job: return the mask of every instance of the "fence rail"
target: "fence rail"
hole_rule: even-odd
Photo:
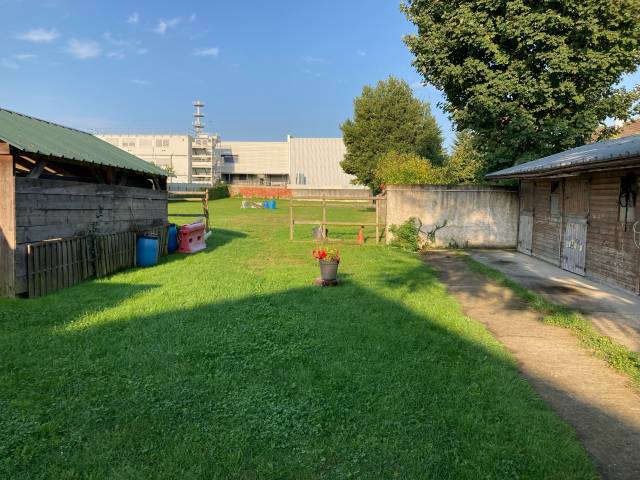
[[[92,277],[102,278],[135,265],[137,232],[127,231],[107,235],[89,236],[55,239],[29,244],[27,248],[27,261],[28,295],[33,299],[77,284]],[[167,255],[167,226],[143,230],[147,233],[153,233],[159,236],[159,256]]]

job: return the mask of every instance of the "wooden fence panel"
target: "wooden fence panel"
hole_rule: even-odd
[[[90,259],[87,250],[87,239],[82,237],[59,239],[29,244],[27,248],[28,288],[29,297],[39,297],[79,283],[91,276]]]
[[[135,266],[136,256],[136,240],[138,232],[127,231],[106,235],[88,236],[49,240],[27,245],[27,261],[28,295],[33,298],[42,296],[77,284],[91,277],[103,278],[121,270]],[[159,235],[159,256],[168,255],[167,246],[168,226],[147,229],[143,232]]]

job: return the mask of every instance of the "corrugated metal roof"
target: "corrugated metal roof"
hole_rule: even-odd
[[[0,139],[18,149],[28,153],[35,153],[62,158],[75,161],[119,168],[162,176],[168,176],[165,171],[98,138],[88,133],[41,120],[0,108]]]
[[[486,178],[516,178],[528,175],[550,173],[555,171],[577,167],[587,167],[591,164],[601,164],[610,161],[616,161],[628,158],[640,156],[640,135],[635,135],[622,138],[598,142],[581,146],[519,165],[488,174]]]

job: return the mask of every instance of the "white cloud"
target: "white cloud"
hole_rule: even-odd
[[[49,43],[55,40],[61,36],[55,29],[48,30],[40,28],[35,29],[31,29],[27,31],[17,35],[18,39],[35,43]]]
[[[108,30],[103,36],[108,42],[115,46],[122,47],[128,46],[129,42],[125,40],[120,39],[113,37],[111,33]]]
[[[38,56],[35,54],[17,54],[13,55],[14,58],[21,61],[24,61],[36,58]]]
[[[20,66],[16,63],[12,61],[5,58],[0,58],[0,68],[2,68],[14,70],[19,70]]]
[[[117,60],[121,60],[125,58],[125,55],[121,52],[117,52],[113,51],[107,53],[107,57],[110,58]]]
[[[219,48],[215,47],[210,47],[212,48],[195,49],[192,53],[192,55],[197,56],[204,56],[217,57],[219,54]]]
[[[411,86],[413,89],[417,89],[426,88],[427,86],[428,85],[424,82],[422,81],[419,81],[412,83]]]
[[[364,57],[365,56],[367,55],[367,52],[363,50],[358,50],[356,53],[360,56]]]
[[[164,35],[169,28],[173,28],[177,26],[181,21],[181,19],[177,17],[167,20],[159,19],[156,28],[155,26],[154,32],[159,34]]]
[[[318,63],[322,63],[326,61],[324,60],[326,59],[317,57],[309,56],[305,56],[303,59],[305,63],[309,64],[309,65]]]
[[[144,48],[139,48],[136,50],[136,54],[141,55],[146,55],[149,51],[148,49]]]
[[[148,86],[152,85],[151,81],[146,80],[136,79],[134,79],[136,78],[128,80],[133,84],[143,86]]]
[[[97,42],[91,41],[84,41],[75,39],[71,39],[68,43],[65,51],[77,59],[83,60],[88,59],[95,58],[101,55],[102,51],[101,47]]]
[[[138,13],[136,12],[134,12],[130,14],[127,19],[127,23],[131,24],[135,24],[139,23],[140,17]]]

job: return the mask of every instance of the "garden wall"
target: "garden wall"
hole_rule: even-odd
[[[317,198],[324,197],[328,199],[334,198],[363,199],[367,199],[373,195],[369,189],[352,188],[346,189],[328,189],[306,188],[291,188],[263,186],[250,186],[228,185],[229,194],[233,197],[254,198]]]
[[[387,225],[398,225],[413,217],[419,218],[423,225],[421,230],[424,235],[447,222],[445,227],[438,229],[435,235],[435,242],[432,246],[441,247],[515,248],[517,244],[519,200],[517,189],[504,187],[409,185],[389,185],[387,189]],[[393,237],[390,233],[387,242]]]

